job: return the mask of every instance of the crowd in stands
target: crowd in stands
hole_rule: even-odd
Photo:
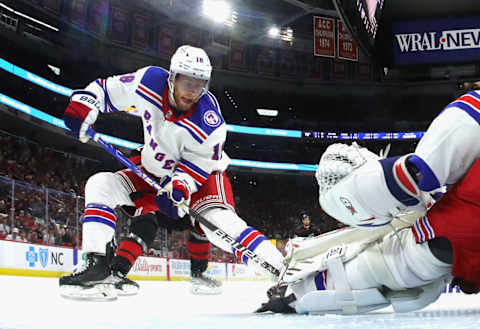
[[[95,160],[80,157],[52,149],[19,137],[0,131],[0,238],[26,242],[81,247],[81,219],[83,211],[83,187],[88,177],[94,172],[97,164]],[[300,221],[300,214],[305,211],[309,213],[316,224],[325,232],[337,227],[337,223],[321,211],[316,200],[317,194],[313,176],[298,176],[244,173],[233,170],[229,172],[234,191],[238,214],[252,226],[263,232],[268,238],[285,239],[292,237],[295,227]],[[155,248],[149,252],[153,255],[157,255],[188,258],[186,243],[188,237],[185,232],[173,232],[164,238],[160,238]],[[212,247],[212,256],[220,260],[233,260],[232,256]]]
[[[88,177],[96,171],[98,161],[55,150],[5,132],[0,132],[0,238],[37,243],[81,247],[81,222],[83,211],[83,187]],[[278,246],[283,247],[287,239],[293,237],[295,229],[301,222],[301,214],[306,213],[310,216],[312,223],[322,232],[327,232],[340,227],[340,223],[331,218],[319,208],[317,187],[313,173],[309,175],[265,174],[237,170],[233,167],[228,172],[234,192],[237,212],[248,224],[264,233],[268,238],[277,240]],[[156,243],[149,251],[150,255],[188,258],[186,243],[188,237],[185,232],[174,232],[167,234],[160,232],[156,239]],[[212,259],[224,261],[233,261],[233,256],[212,246]],[[415,143],[396,143],[394,147],[395,155],[413,151]],[[367,146],[377,153],[386,145],[385,141],[370,141]]]

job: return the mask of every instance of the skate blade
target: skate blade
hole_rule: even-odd
[[[117,288],[116,291],[117,295],[120,296],[130,296],[137,295],[139,291],[139,288],[135,286],[129,285],[124,285],[120,288]]]
[[[117,294],[115,290],[109,285],[95,285],[95,286],[87,288],[79,286],[64,286],[60,287],[60,296],[67,299],[79,301],[113,301],[117,299]]]
[[[196,295],[217,295],[222,294],[223,290],[222,287],[217,287],[213,288],[207,287],[190,287],[190,290],[191,294]]]

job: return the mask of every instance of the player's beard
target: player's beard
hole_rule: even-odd
[[[193,99],[184,97],[178,97],[180,98],[176,100],[177,108],[177,109],[181,111],[186,112],[195,104],[195,101]]]

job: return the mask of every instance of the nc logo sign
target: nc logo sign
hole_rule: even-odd
[[[43,267],[45,268],[48,262],[48,249],[46,248],[39,248],[40,262],[42,266]]]

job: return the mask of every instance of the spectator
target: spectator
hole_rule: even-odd
[[[8,224],[8,217],[1,214],[0,215],[0,237],[1,235],[3,239],[4,238],[10,233],[10,227]]]
[[[16,227],[14,227],[11,234],[7,235],[6,239],[8,240],[17,241],[22,241],[22,239],[19,233],[19,229]]]
[[[295,231],[295,236],[298,237],[311,237],[316,236],[321,234],[321,231],[317,228],[311,224],[311,221],[309,215],[305,213],[304,212],[301,216],[302,223]]]

